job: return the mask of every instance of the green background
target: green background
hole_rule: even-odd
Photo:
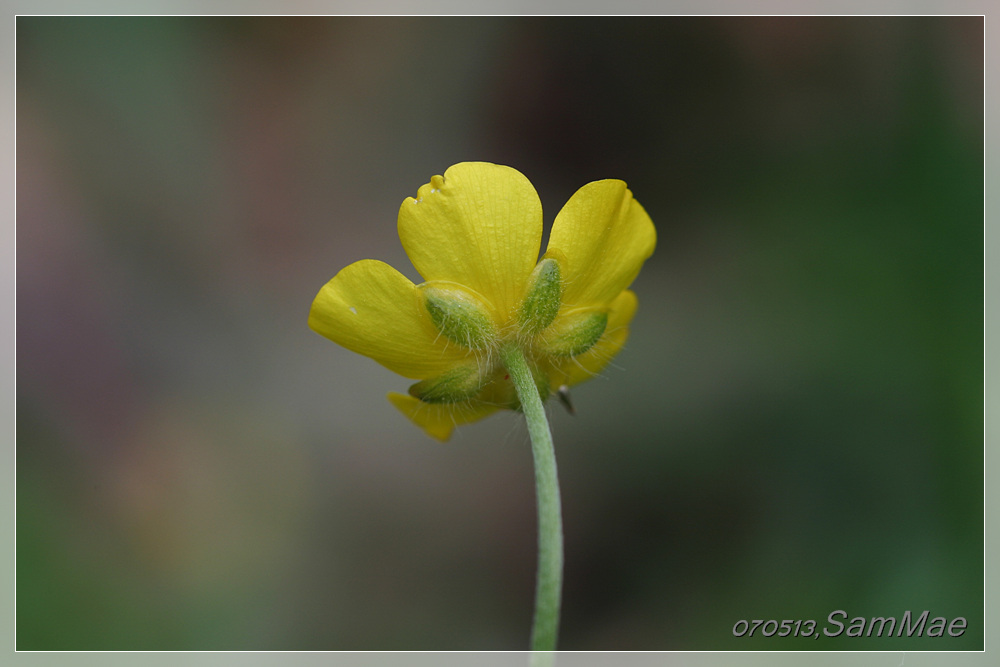
[[[447,446],[429,440],[383,399],[409,382],[315,335],[305,324],[312,297],[339,269],[361,258],[382,259],[419,281],[395,237],[395,215],[402,200],[456,161],[486,160],[515,166],[536,184],[549,222],[577,187],[600,178],[623,178],[658,225],[659,246],[633,286],[641,301],[629,344],[604,376],[575,389],[576,417],[550,406],[562,482],[567,555],[561,648],[569,650],[983,649],[983,18],[64,18],[18,17],[17,27],[17,649],[520,650],[527,645],[536,564],[531,456],[521,418],[509,412],[460,429]],[[965,616],[970,627],[960,639],[736,639],[731,630],[738,619],[822,619],[838,608],[852,616]]]

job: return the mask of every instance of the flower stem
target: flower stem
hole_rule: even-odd
[[[535,469],[538,517],[539,551],[534,622],[531,645],[533,651],[556,651],[562,583],[563,543],[560,497],[554,447],[545,411],[532,373],[521,349],[514,344],[503,348],[502,356],[503,362],[515,386],[527,424],[532,446]],[[535,653],[531,664],[551,664],[552,655]]]

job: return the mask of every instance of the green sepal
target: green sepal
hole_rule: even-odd
[[[455,368],[437,377],[424,380],[411,386],[408,391],[410,395],[428,403],[456,403],[470,399],[478,393],[483,384],[483,378],[477,365],[470,365]]]
[[[608,312],[586,309],[566,313],[560,318],[558,323],[543,335],[542,346],[545,352],[555,356],[566,357],[576,356],[585,352],[595,345],[604,333],[607,325],[608,317]]]
[[[533,364],[529,364],[532,374],[532,378],[539,393],[540,398],[543,403],[547,400],[550,394],[550,384],[548,376],[537,366]]]
[[[485,349],[495,344],[497,333],[492,319],[481,298],[466,289],[438,281],[433,283],[425,283],[420,286],[426,308],[436,328],[449,340],[470,349]]]
[[[519,310],[519,321],[523,332],[532,335],[536,334],[550,325],[555,318],[561,305],[561,272],[558,262],[551,258],[544,258],[535,268],[529,280],[529,288]]]

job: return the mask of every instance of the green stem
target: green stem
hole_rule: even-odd
[[[528,427],[534,459],[538,515],[539,550],[534,621],[531,646],[533,651],[556,651],[562,582],[563,546],[561,508],[554,447],[545,411],[529,365],[521,349],[515,345],[508,345],[502,352],[503,362],[515,386]],[[534,654],[532,664],[551,664],[551,655]]]

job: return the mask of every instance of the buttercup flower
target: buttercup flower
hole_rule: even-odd
[[[656,232],[649,217],[621,180],[601,180],[585,185],[573,195],[555,219],[545,254],[538,261],[542,232],[542,208],[536,191],[525,177],[511,167],[473,161],[454,165],[401,204],[397,229],[406,253],[426,282],[416,285],[384,262],[363,259],[343,269],[319,291],[310,311],[309,324],[314,331],[353,351],[368,356],[396,373],[415,380],[408,394],[388,393],[389,401],[435,439],[448,440],[455,425],[473,422],[501,409],[518,409],[521,404],[499,353],[508,345],[517,345],[525,355],[543,400],[564,385],[571,386],[598,374],[621,349],[637,306],[636,294],[627,289],[655,248]]]

